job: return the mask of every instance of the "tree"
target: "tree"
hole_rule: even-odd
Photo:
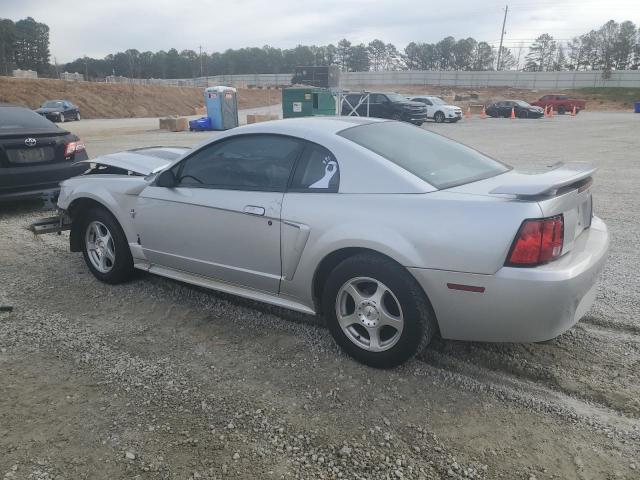
[[[543,71],[551,69],[555,59],[557,44],[551,35],[545,33],[536,38],[534,42],[531,46],[529,52],[526,57],[526,62],[525,69],[532,71]]]
[[[14,58],[17,35],[15,24],[11,19],[0,19],[0,74],[9,76],[14,68]]]
[[[471,70],[473,65],[477,43],[475,39],[471,38],[457,40],[452,50],[453,56],[453,67],[457,70]]]
[[[14,60],[16,67],[23,69],[31,69],[35,70],[39,73],[45,73],[49,71],[49,27],[45,24],[36,22],[32,17],[28,17],[15,23],[15,31]]]
[[[518,62],[512,52],[509,48],[503,46],[501,51],[500,58],[500,65],[497,66],[497,70],[511,70],[515,67],[517,67]]]
[[[371,68],[375,71],[381,70],[385,62],[387,55],[387,45],[379,39],[375,39],[368,44],[367,48],[369,55],[369,60]]]
[[[347,71],[350,57],[352,49],[351,43],[347,39],[343,39],[338,42],[336,50],[336,63],[341,71]]]
[[[473,66],[473,70],[483,71],[488,70],[492,70],[494,65],[495,57],[494,50],[488,43],[484,42],[479,42],[477,46],[476,51],[475,58]]]
[[[450,36],[445,38],[439,42],[435,45],[436,53],[439,59],[439,63],[438,67],[442,70],[449,70],[455,68],[455,50],[456,42],[454,37]]]
[[[556,58],[553,65],[553,70],[556,71],[560,71],[565,70],[566,66],[566,56],[564,52],[564,46],[561,44],[559,44],[557,50]]]
[[[348,60],[347,67],[347,71],[369,71],[370,67],[369,52],[368,47],[363,44],[360,44],[355,46],[351,47],[350,55]]]

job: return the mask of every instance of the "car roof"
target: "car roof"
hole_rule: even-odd
[[[284,119],[251,124],[239,127],[233,129],[234,133],[271,133],[298,136],[304,138],[316,137],[324,135],[334,135],[341,131],[351,127],[373,123],[388,121],[388,120],[369,117],[347,116],[320,116],[316,117],[305,117]]]

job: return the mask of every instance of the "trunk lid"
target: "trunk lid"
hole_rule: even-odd
[[[524,202],[536,202],[540,208],[541,212],[540,219],[563,214],[564,222],[564,231],[563,254],[570,251],[576,238],[591,225],[593,207],[591,189],[593,181],[592,177],[596,170],[593,166],[583,163],[559,163],[541,171],[528,173],[512,170],[490,178],[452,188],[447,191],[470,194],[490,196],[502,199],[506,198]]]
[[[27,167],[33,165],[41,164],[64,160],[65,147],[67,140],[68,132],[60,129],[56,129],[48,132],[26,133],[4,133],[0,135],[0,167]]]

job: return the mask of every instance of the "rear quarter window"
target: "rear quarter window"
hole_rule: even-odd
[[[337,134],[374,152],[410,172],[438,189],[448,188],[495,176],[508,171],[509,167],[471,148],[415,126],[397,122],[379,122],[349,128]]]

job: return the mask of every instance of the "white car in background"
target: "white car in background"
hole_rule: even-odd
[[[424,103],[427,107],[427,115],[429,119],[433,119],[437,123],[449,122],[454,123],[458,121],[462,118],[462,109],[457,106],[447,104],[445,101],[438,97],[432,96],[419,96],[415,97],[410,97],[411,101]]]

